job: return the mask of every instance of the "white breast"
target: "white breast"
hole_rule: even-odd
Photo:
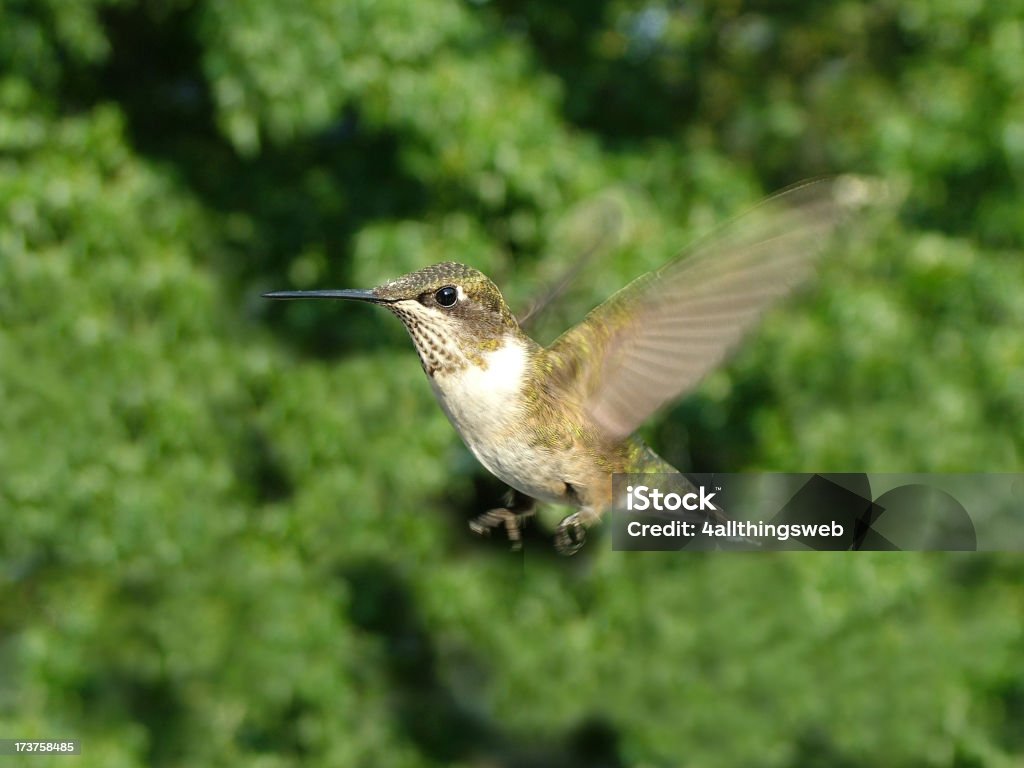
[[[488,470],[508,484],[529,495],[542,499],[551,497],[551,457],[524,444],[522,431],[523,421],[521,390],[528,361],[528,353],[523,344],[511,338],[501,348],[483,354],[484,366],[470,365],[454,373],[437,372],[431,381],[440,404],[474,455]]]
[[[515,340],[509,340],[501,348],[482,354],[484,366],[470,364],[453,374],[440,371],[431,379],[438,399],[454,424],[465,436],[490,434],[507,429],[517,419],[520,389],[526,369],[527,354],[523,345]]]

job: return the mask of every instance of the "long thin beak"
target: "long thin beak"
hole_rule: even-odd
[[[262,294],[264,298],[285,300],[298,299],[337,299],[363,301],[374,303],[390,303],[390,300],[378,297],[372,290],[340,289],[330,290],[284,291],[275,291]]]

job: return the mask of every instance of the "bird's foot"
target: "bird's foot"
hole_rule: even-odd
[[[522,547],[522,531],[524,520],[532,514],[532,509],[497,508],[488,511],[478,516],[469,522],[470,529],[475,533],[482,536],[489,536],[492,530],[500,525],[504,525],[509,542],[513,551],[519,551]]]
[[[584,545],[586,538],[586,528],[584,522],[585,518],[579,511],[564,518],[560,523],[556,531],[554,542],[556,550],[562,555],[569,556],[576,554]]]

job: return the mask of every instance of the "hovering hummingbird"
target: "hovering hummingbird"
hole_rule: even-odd
[[[863,202],[866,190],[861,179],[844,177],[805,183],[770,197],[663,267],[642,276],[612,296],[546,348],[525,334],[495,284],[475,268],[452,262],[435,264],[367,290],[278,291],[264,294],[265,298],[356,300],[381,305],[403,321],[442,409],[480,464],[513,489],[505,506],[485,512],[469,524],[480,535],[503,524],[514,548],[521,546],[521,525],[540,501],[573,506],[577,510],[560,521],[555,537],[556,548],[564,554],[575,554],[585,541],[585,532],[612,504],[612,473],[678,472],[633,433],[658,408],[691,389],[732,351],[765,311],[813,273],[815,264],[845,212]]]

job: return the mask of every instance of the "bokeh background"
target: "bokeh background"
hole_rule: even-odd
[[[437,407],[400,323],[372,307],[261,301],[262,289],[363,286],[439,260],[460,259],[493,275],[517,310],[583,252],[598,255],[556,317],[570,323],[614,289],[770,191],[818,173],[859,172],[887,179],[901,193],[849,239],[813,291],[773,316],[735,359],[645,432],[676,465],[697,470],[1021,472],[1024,460],[1024,3],[941,0],[830,2],[542,0],[1,0],[0,5],[0,737],[80,738],[85,766],[707,766],[1024,766],[1024,563],[1018,555],[614,553],[600,537],[571,561],[549,554],[551,512],[532,529],[524,555],[470,536],[465,520],[499,501],[501,488],[476,466]]]

